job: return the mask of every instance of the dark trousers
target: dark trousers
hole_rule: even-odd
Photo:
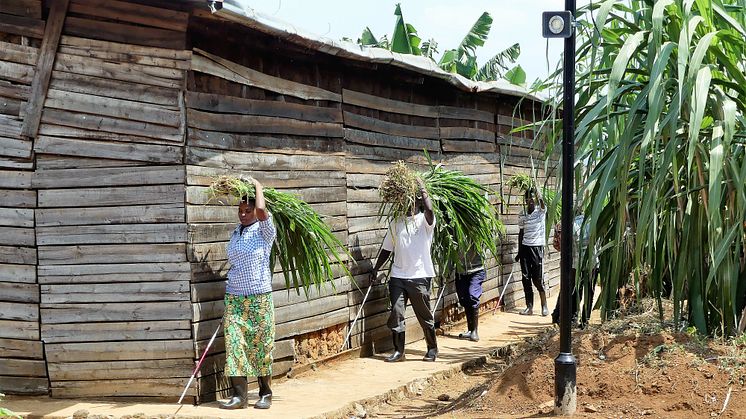
[[[460,305],[461,304],[464,308],[478,309],[480,302],[480,298],[482,294],[482,284],[485,280],[486,274],[485,269],[480,270],[475,272],[462,274],[457,274],[456,279],[456,289]]]
[[[528,246],[520,245],[519,252],[520,263],[522,274],[522,282],[524,290],[526,305],[533,307],[534,296],[532,283],[540,293],[544,293],[543,278],[543,260],[544,250],[543,246]]]
[[[572,323],[576,323],[578,316],[580,310],[581,313],[581,325],[587,324],[591,314],[593,303],[596,279],[598,273],[598,269],[592,269],[590,277],[585,276],[581,277],[579,283],[572,289],[571,302],[571,312]],[[552,314],[552,322],[559,324],[560,310],[560,300],[558,297],[555,309]],[[574,281],[576,277],[576,269],[572,269],[572,280]],[[588,271],[583,271],[580,275],[586,275]],[[580,303],[581,299],[583,301],[582,308]]]
[[[392,331],[400,333],[405,331],[405,313],[407,300],[411,301],[415,314],[423,330],[434,329],[434,318],[431,311],[430,300],[431,278],[425,278],[403,279],[392,277],[389,282],[389,291],[391,306],[391,312],[387,324]]]

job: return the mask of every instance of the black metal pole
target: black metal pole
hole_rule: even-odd
[[[574,187],[574,127],[575,65],[575,31],[573,27],[570,37],[564,39],[563,100],[562,179],[561,250],[560,316],[560,352],[555,361],[555,414],[562,415],[572,415],[576,409],[576,360],[572,352],[571,298],[574,281],[572,274],[572,266]],[[576,10],[576,0],[565,0],[565,8],[574,18]]]

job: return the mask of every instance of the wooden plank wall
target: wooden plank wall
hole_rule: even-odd
[[[70,0],[35,143],[36,172],[31,184],[38,193],[35,240],[38,245],[38,273],[41,305],[40,318],[52,397],[132,396],[176,397],[193,368],[189,274],[186,253],[184,137],[185,133],[183,87],[191,53],[184,50],[188,14],[116,1]]]
[[[32,188],[33,167],[32,140],[21,135],[23,121],[22,112],[28,100],[45,26],[41,0],[20,0],[12,2],[4,1],[0,3],[0,393],[47,394],[48,382],[39,330],[39,289],[36,272],[37,253],[34,231],[37,194]]]

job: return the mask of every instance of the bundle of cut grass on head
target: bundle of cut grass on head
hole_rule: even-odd
[[[379,211],[379,216],[390,221],[399,217],[409,215],[409,210],[415,203],[417,196],[417,184],[415,176],[422,178],[433,205],[433,211],[437,221],[432,252],[433,260],[438,264],[441,275],[447,276],[452,268],[463,267],[467,252],[473,247],[484,256],[487,252],[497,256],[497,244],[505,229],[488,197],[493,193],[488,187],[482,185],[460,172],[445,169],[440,165],[434,165],[426,152],[430,168],[426,173],[416,174],[406,167],[403,162],[398,162],[390,169],[381,185],[380,191],[383,202]],[[391,191],[400,191],[406,196],[398,196]],[[392,187],[391,184],[405,185],[408,187]],[[414,186],[412,192],[410,181]]]
[[[387,221],[391,221],[396,218],[409,215],[411,209],[415,204],[418,191],[417,174],[408,168],[403,161],[396,161],[393,165],[386,173],[379,187],[379,192],[382,202],[379,211],[379,215],[386,215]]]
[[[288,289],[291,284],[297,289],[303,288],[306,294],[313,284],[318,288],[324,283],[329,282],[334,286],[333,264],[338,264],[346,275],[352,277],[344,262],[342,255],[350,256],[344,245],[331,231],[318,214],[305,202],[291,194],[277,191],[272,188],[263,188],[265,201],[277,230],[277,237],[272,250],[271,265],[273,269],[275,261],[279,261]],[[221,176],[213,181],[208,191],[212,201],[225,195],[235,198],[236,204],[244,197],[255,198],[255,189],[251,180],[239,177]]]

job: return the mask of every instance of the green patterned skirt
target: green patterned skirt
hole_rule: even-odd
[[[225,375],[230,376],[259,377],[271,375],[275,334],[274,307],[271,293],[255,295],[241,296],[225,294],[225,315],[223,320],[226,356]]]

